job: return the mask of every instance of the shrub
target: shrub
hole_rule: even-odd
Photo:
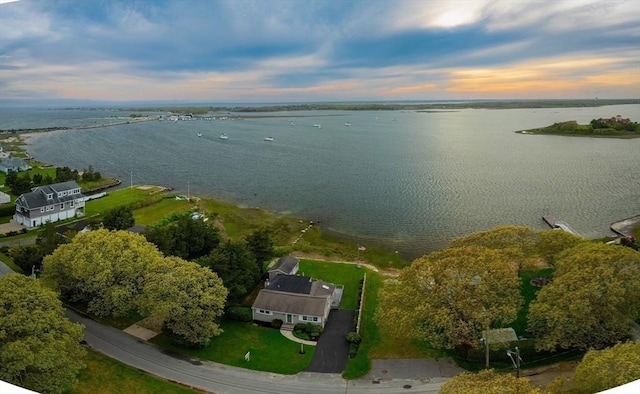
[[[349,347],[349,356],[350,358],[354,358],[357,354],[359,346],[357,343],[351,343]]]
[[[280,319],[273,319],[271,323],[272,327],[278,329],[280,329],[283,323],[284,322]]]
[[[228,319],[243,322],[250,322],[253,318],[252,311],[250,307],[237,306],[233,306],[228,308],[226,312],[226,316]]]
[[[347,332],[346,339],[347,341],[353,344],[359,344],[361,341],[361,335],[356,332],[349,332],[348,334]]]
[[[294,331],[306,332],[306,324],[304,323],[296,323],[294,327]]]

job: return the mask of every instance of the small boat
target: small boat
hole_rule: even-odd
[[[221,134],[219,138],[223,140],[227,140],[229,139],[228,135],[224,134]]]
[[[347,122],[343,124],[348,127],[349,126],[351,126],[351,123],[350,122]]]
[[[202,133],[197,133],[198,138],[199,137],[202,137]]]
[[[274,138],[272,137],[266,137],[262,140],[267,141],[274,141]]]
[[[313,127],[321,128],[321,125],[319,124],[314,124]]]

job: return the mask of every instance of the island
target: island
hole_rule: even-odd
[[[612,138],[636,138],[640,137],[640,124],[618,115],[614,117],[594,119],[588,124],[578,124],[577,121],[570,121],[555,123],[546,127],[534,129],[515,131],[519,134],[540,134],[551,135],[574,136],[599,137]]]

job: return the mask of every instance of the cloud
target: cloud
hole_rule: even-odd
[[[24,98],[33,96],[109,100],[173,100],[198,101],[290,101],[288,95],[296,100],[367,99],[443,99],[472,94],[478,98],[507,94],[511,97],[525,96],[554,97],[569,88],[577,95],[588,97],[596,86],[623,97],[637,96],[639,83],[633,72],[639,73],[640,12],[632,1],[565,0],[548,3],[500,0],[350,1],[278,1],[244,0],[131,2],[122,0],[103,2],[32,0],[0,4],[0,76],[3,97]]]

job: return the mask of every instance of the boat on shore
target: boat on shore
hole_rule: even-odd
[[[197,133],[198,138],[199,137],[202,137],[202,133]]]
[[[227,140],[229,139],[228,135],[224,134],[222,134],[218,137],[223,140]]]
[[[313,127],[320,128],[321,128],[321,125],[319,124],[314,124]]]
[[[272,137],[264,137],[263,140],[266,141],[274,141],[274,138]]]
[[[350,122],[347,122],[343,124],[348,127],[349,126],[351,126],[351,123]]]

